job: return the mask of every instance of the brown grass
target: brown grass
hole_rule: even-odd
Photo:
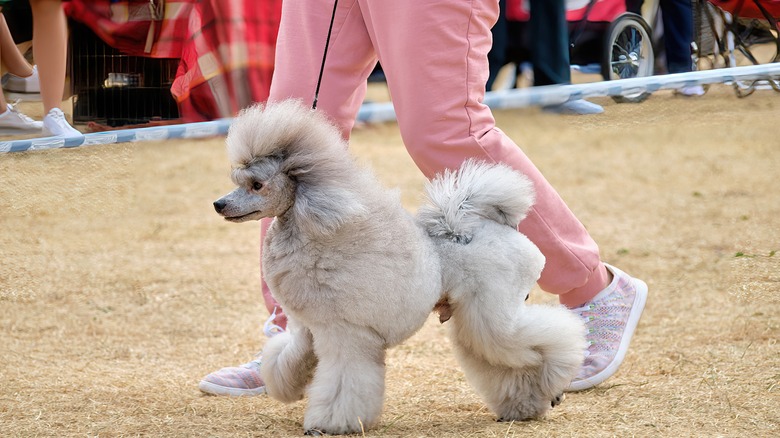
[[[617,105],[604,98],[605,115],[566,118],[528,109],[496,112],[498,123],[531,156],[600,243],[604,259],[649,282],[651,296],[626,361],[616,376],[593,390],[571,395],[544,420],[521,423],[498,423],[467,384],[455,362],[443,328],[432,318],[420,333],[389,354],[386,402],[382,423],[367,436],[455,437],[530,436],[774,436],[780,426],[780,242],[778,95],[767,90],[739,100],[729,88],[720,85],[698,100],[658,93],[641,105]],[[285,406],[264,396],[238,399],[203,396],[197,389],[199,378],[218,367],[244,362],[262,347],[261,323],[267,317],[259,294],[258,225],[225,223],[212,211],[211,202],[231,188],[222,138],[92,147],[0,155],[0,435],[5,436],[300,436],[304,402]],[[408,209],[418,206],[423,179],[403,150],[396,124],[361,127],[353,135],[352,150],[390,186],[400,186]],[[534,301],[554,301],[550,296],[536,290]]]

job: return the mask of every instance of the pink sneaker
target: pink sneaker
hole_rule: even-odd
[[[261,357],[258,356],[256,359],[246,364],[235,367],[226,367],[212,373],[203,378],[199,384],[199,389],[203,392],[210,395],[235,396],[247,396],[260,395],[265,393],[265,388],[264,383],[260,375]]]
[[[632,277],[612,266],[606,265],[614,277],[610,285],[585,305],[571,310],[579,315],[586,323],[588,347],[585,353],[585,360],[578,376],[573,380],[568,389],[570,391],[581,391],[602,383],[616,372],[624,359],[634,332],[646,303],[648,288],[643,281]]]

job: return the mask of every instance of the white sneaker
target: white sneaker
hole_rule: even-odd
[[[604,112],[603,107],[583,99],[579,99],[573,100],[560,104],[541,107],[543,111],[550,113],[569,115],[580,115],[599,114]]]
[[[32,74],[26,77],[22,77],[9,73],[3,74],[1,81],[3,90],[16,93],[34,93],[32,94],[40,93],[40,85],[37,67],[37,65],[32,67]]]
[[[680,95],[687,97],[691,97],[702,96],[706,93],[702,85],[694,85],[690,86],[683,87],[677,90],[675,90],[675,94]]]
[[[7,110],[0,114],[0,134],[18,134],[24,132],[40,132],[43,127],[43,123],[32,119],[16,109],[15,105],[7,104]]]
[[[54,108],[43,118],[43,133],[48,136],[71,137],[81,137],[83,134],[71,126],[66,119],[64,113],[58,108]]]

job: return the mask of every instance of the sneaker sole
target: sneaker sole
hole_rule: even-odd
[[[589,389],[605,381],[615,373],[623,362],[635,330],[641,317],[646,303],[648,292],[648,288],[645,282],[639,279],[632,277],[632,283],[636,289],[635,301],[630,313],[623,336],[619,345],[617,354],[613,360],[605,369],[591,377],[573,382],[572,382],[567,390],[571,392],[575,392]]]
[[[238,397],[243,396],[253,396],[265,394],[265,386],[252,389],[248,389],[232,388],[218,385],[204,380],[199,383],[199,389],[204,393],[209,395]]]
[[[10,101],[18,100],[22,100],[26,102],[33,102],[42,101],[42,98],[39,92],[21,92],[4,90],[5,92],[5,97]]]
[[[42,128],[0,128],[0,135],[10,135],[27,134],[42,133]]]

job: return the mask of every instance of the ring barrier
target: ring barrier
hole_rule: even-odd
[[[553,85],[486,92],[484,103],[494,109],[503,109],[554,105],[585,98],[627,95],[699,85],[745,81],[780,80],[780,62],[774,63],[663,75],[568,85]],[[79,147],[129,142],[208,137],[226,135],[233,119],[228,118],[211,121],[119,130],[84,134],[81,138],[48,137],[19,140],[0,141],[0,153]],[[372,103],[368,102],[362,105],[357,116],[357,122],[372,123],[395,121],[396,116],[391,102]]]

